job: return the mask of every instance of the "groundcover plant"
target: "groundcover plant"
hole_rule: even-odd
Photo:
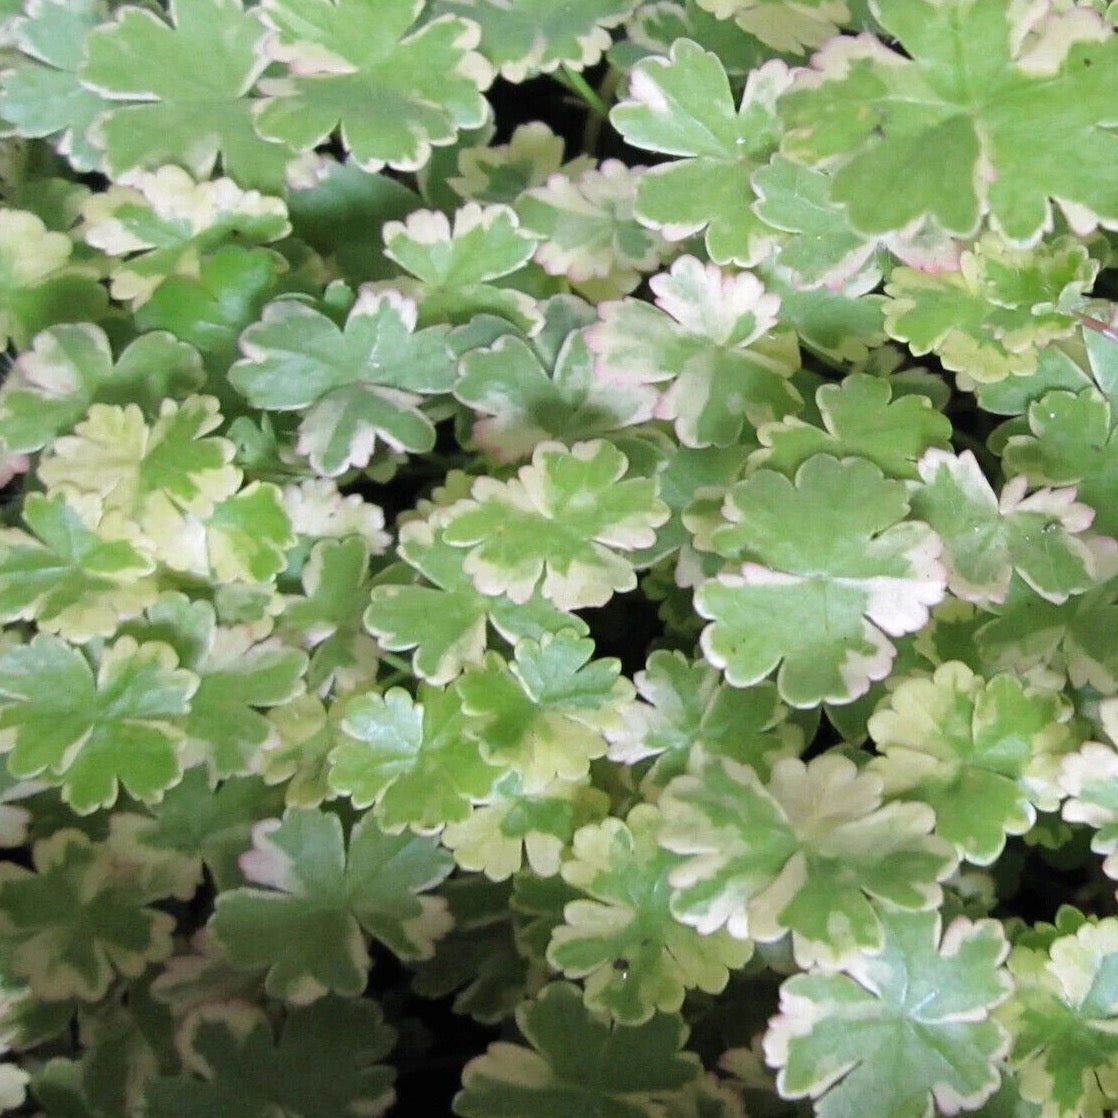
[[[320,1118],[418,1112],[439,1075],[451,1083],[444,1106],[465,1118],[1097,1117],[1118,1106],[1118,339],[1111,322],[1118,213],[1118,4],[1053,0],[1,0],[0,5],[0,339],[9,354],[0,395],[0,845],[0,1110],[50,1118]]]

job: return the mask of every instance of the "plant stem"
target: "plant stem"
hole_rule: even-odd
[[[585,103],[589,112],[604,121],[608,118],[608,106],[597,91],[593,89],[579,71],[573,69],[566,65],[562,65],[553,75],[558,81],[582,99]]]

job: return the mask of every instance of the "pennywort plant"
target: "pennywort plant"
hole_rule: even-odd
[[[0,0],[0,482],[0,1111],[51,1118],[319,1118],[413,1112],[443,1068],[461,1118],[866,1118],[1100,1118],[1118,1106],[1118,340],[1114,325],[1118,218],[1118,4],[1085,0]]]

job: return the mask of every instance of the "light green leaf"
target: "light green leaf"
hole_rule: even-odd
[[[1001,965],[1009,948],[998,921],[957,918],[943,932],[937,913],[882,913],[886,939],[882,951],[855,956],[839,974],[799,974],[781,984],[781,1012],[770,1022],[764,1041],[766,1061],[780,1070],[776,1084],[783,1098],[812,1097],[817,1118],[861,1118],[870,1113],[890,1114],[891,1118],[927,1118],[934,1102],[943,1113],[977,1109],[999,1085],[998,1064],[1009,1048],[1009,1036],[989,1014],[1012,990],[1011,980]]]
[[[618,1021],[637,1026],[651,1019],[655,1012],[675,1012],[681,1008],[686,990],[693,987],[715,995],[724,989],[732,969],[743,967],[753,947],[721,930],[705,935],[679,923],[670,910],[669,875],[684,859],[656,845],[661,816],[651,804],[634,807],[624,822],[613,817],[581,828],[574,836],[572,857],[562,864],[562,877],[585,896],[566,904],[563,923],[552,932],[547,960],[569,978],[586,978],[585,998],[588,1008],[609,1011]]]
[[[86,36],[104,20],[107,8],[103,0],[36,0],[26,5],[16,1],[15,10],[26,9],[10,27],[11,38],[23,56],[16,67],[4,71],[0,96],[0,116],[13,127],[17,135],[29,138],[50,138],[56,150],[65,156],[76,170],[85,172],[102,170],[102,152],[89,142],[88,133],[96,117],[110,105],[105,98],[81,83],[77,75],[82,63]]]
[[[462,567],[483,594],[503,594],[518,604],[528,601],[536,588],[560,610],[604,605],[616,592],[634,589],[637,580],[632,565],[623,553],[653,544],[656,527],[668,519],[670,510],[657,496],[655,478],[625,478],[629,460],[610,443],[595,439],[567,448],[551,441],[537,445],[530,464],[520,468],[516,477],[504,483],[485,476],[474,483],[471,499],[456,502],[447,512],[442,538],[453,546],[470,548]]]
[[[654,233],[640,224],[633,216],[633,202],[646,169],[628,166],[615,159],[607,159],[595,168],[586,169],[574,179],[560,173],[552,175],[544,186],[529,190],[519,197],[515,206],[526,229],[542,238],[534,258],[549,274],[565,276],[576,289],[597,300],[625,295],[639,284],[642,274],[654,271],[673,250]]]
[[[1113,569],[1118,547],[1112,540],[1084,534],[1094,518],[1092,509],[1075,501],[1074,489],[1040,489],[1026,497],[1026,477],[1018,476],[1005,485],[999,498],[981,472],[973,453],[965,450],[961,456],[931,448],[917,464],[922,484],[911,489],[912,512],[928,522],[943,538],[949,589],[959,597],[983,605],[1004,602],[1014,571],[1042,597],[1057,604],[1096,585]]]
[[[1062,807],[1062,816],[1067,822],[1087,824],[1095,830],[1091,840],[1091,850],[1106,856],[1101,865],[1102,871],[1112,879],[1118,879],[1118,859],[1114,856],[1118,848],[1118,753],[1109,745],[1096,741],[1089,741],[1062,759],[1059,775],[1059,791],[1066,797]],[[1112,705],[1112,698],[1103,702]]]
[[[0,615],[5,621],[36,620],[40,628],[78,642],[111,635],[122,620],[136,616],[155,599],[157,588],[150,576],[155,565],[150,556],[125,540],[101,535],[85,526],[77,510],[64,497],[30,493],[23,504],[23,520],[33,535],[14,528],[0,530]]]
[[[127,876],[117,872],[110,852],[78,830],[67,827],[34,844],[32,852],[34,872],[9,862],[0,865],[0,941],[3,945],[7,972],[27,982],[36,998],[48,1001],[75,998],[95,1002],[103,997],[117,974],[138,977],[151,962],[160,962],[172,954],[173,917],[145,908]]]
[[[1115,416],[1108,400],[1093,387],[1077,392],[1052,391],[1028,407],[1029,433],[1010,436],[1005,447],[1004,462],[1007,473],[1025,478],[1030,485],[1076,485],[1078,499],[1095,510],[1096,515],[1092,523],[1096,530],[1112,537],[1118,535],[1118,439],[1114,431]]]
[[[722,511],[726,521],[710,536],[715,551],[742,564],[699,585],[695,597],[695,611],[712,622],[702,633],[703,654],[736,686],[751,686],[778,667],[777,684],[782,698],[792,706],[809,707],[824,702],[849,703],[889,673],[896,651],[889,638],[918,630],[927,622],[929,608],[944,597],[944,571],[938,560],[940,540],[925,523],[905,520],[908,506],[902,482],[885,479],[878,468],[865,460],[815,455],[798,468],[794,481],[764,469],[730,489]]]
[[[680,439],[687,447],[728,446],[740,441],[745,423],[754,426],[781,418],[799,408],[800,396],[788,379],[800,363],[794,336],[769,333],[776,324],[780,298],[766,292],[759,279],[748,273],[728,274],[687,255],[675,261],[668,272],[654,277],[649,284],[655,295],[655,306],[632,298],[601,306],[599,323],[586,330],[585,339],[596,357],[595,372],[600,379],[630,385],[667,384],[655,406],[656,417],[673,419]]]
[[[120,783],[135,798],[153,803],[182,776],[179,748],[182,732],[175,720],[186,713],[198,678],[180,667],[170,646],[156,641],[141,645],[124,635],[102,653],[96,677],[83,655],[57,637],[41,634],[26,644],[8,649],[0,658],[0,741],[10,752],[7,766],[16,777],[39,777],[62,786],[63,799],[81,814],[114,804]]]
[[[594,321],[594,313],[585,303],[570,296],[555,296],[542,306],[543,327],[529,339],[508,333],[489,346],[469,350],[460,361],[461,374],[453,387],[455,397],[481,415],[470,428],[473,441],[498,461],[512,461],[528,456],[540,442],[550,439],[572,442],[606,434],[651,419],[655,391],[596,375],[583,328]]]
[[[448,824],[441,835],[441,843],[452,851],[456,862],[464,870],[484,873],[490,880],[501,881],[520,872],[525,862],[537,874],[547,878],[558,874],[562,855],[580,826],[603,818],[610,811],[609,795],[586,780],[555,779],[543,786],[528,790],[517,772],[513,772],[499,781],[483,805],[476,807],[465,822]]]
[[[849,9],[842,0],[703,0],[698,0],[699,5],[722,19],[733,18],[741,29],[753,35],[773,50],[800,53],[806,48],[818,47],[837,34],[850,17]]]
[[[1056,198],[1074,214],[1077,229],[1118,217],[1118,194],[1103,168],[1114,162],[1118,142],[1101,124],[1118,94],[1117,42],[1101,20],[1076,9],[1047,13],[1040,18],[996,0],[874,0],[873,15],[899,47],[895,51],[870,35],[853,41],[837,38],[820,52],[781,101],[780,112],[787,131],[783,151],[793,159],[810,164],[838,162],[832,197],[844,204],[855,228],[871,233],[899,229],[920,215],[931,214],[948,232],[971,236],[984,213],[1014,242],[1032,242],[1051,222],[1050,199]],[[925,173],[907,173],[918,163]]]
[[[386,256],[420,281],[413,284],[425,324],[435,322],[468,323],[474,316],[482,313],[500,316],[529,332],[540,324],[533,298],[516,289],[498,286],[491,282],[516,272],[532,258],[537,239],[523,228],[514,210],[504,205],[483,206],[469,201],[454,212],[453,221],[439,211],[415,210],[404,221],[390,221],[382,228]]]
[[[463,709],[473,719],[466,732],[480,741],[482,756],[493,764],[511,766],[521,775],[525,792],[537,792],[556,778],[574,782],[586,777],[590,761],[606,754],[605,732],[620,727],[623,705],[632,697],[632,685],[620,673],[620,662],[614,658],[592,660],[594,643],[565,630],[557,634],[546,634],[537,641],[525,637],[517,642],[511,665],[497,652],[486,653],[482,668],[469,668],[455,684]]]
[[[394,651],[415,650],[411,665],[418,676],[434,684],[445,684],[458,676],[467,664],[480,665],[487,645],[487,621],[508,641],[520,636],[538,637],[567,628],[585,636],[588,626],[576,615],[556,608],[537,594],[522,603],[481,593],[463,569],[465,552],[444,542],[440,529],[427,522],[415,520],[401,526],[398,549],[399,555],[432,585],[383,584],[373,587],[363,622],[382,647]]]
[[[1083,924],[1072,934],[1058,936],[1046,947],[1016,946],[1007,963],[1018,987],[1013,996],[997,1013],[1014,1037],[1009,1061],[1016,1068],[1022,1097],[1040,1104],[1043,1118],[1074,1118],[1103,1115],[1118,1092],[1118,1040],[1113,1029],[1118,1013],[1118,921],[1112,918]]]
[[[254,130],[250,111],[254,102],[247,94],[268,63],[261,50],[267,32],[254,11],[245,11],[241,0],[169,0],[169,21],[146,9],[127,5],[114,20],[87,35],[85,63],[79,70],[80,82],[118,105],[99,117],[90,139],[104,150],[105,165],[114,177],[136,168],[154,170],[167,163],[179,163],[199,179],[208,178],[219,156],[223,172],[244,186],[275,190],[282,185],[286,166],[295,153],[283,144],[266,141]]]
[[[151,173],[134,172],[123,177],[128,185],[114,185],[87,198],[82,206],[82,234],[88,243],[118,260],[111,269],[111,293],[119,302],[131,301],[133,308],[147,301],[161,282],[174,275],[198,277],[203,259],[224,244],[251,245],[277,241],[292,231],[282,199],[240,189],[231,178],[197,181],[178,166],[167,165]]]
[[[579,0],[557,5],[548,0],[458,0],[435,0],[431,7],[435,13],[451,13],[477,23],[481,29],[480,52],[491,61],[507,81],[518,83],[541,72],[550,73],[563,64],[579,70],[595,65],[612,42],[608,30],[622,24],[638,0]]]
[[[704,661],[692,662],[680,652],[660,649],[650,653],[646,668],[633,677],[641,700],[626,708],[622,726],[607,731],[609,759],[630,765],[647,757],[657,758],[640,785],[649,799],[675,776],[682,774],[693,756],[723,756],[751,766],[766,780],[777,757],[798,755],[804,745],[802,730],[787,721],[788,710],[779,701],[775,686],[768,682],[744,690],[723,685],[718,672]]]
[[[108,338],[96,324],[86,323],[53,326],[36,335],[14,363],[0,392],[0,437],[11,451],[28,452],[48,446],[58,435],[70,432],[93,403],[117,404],[138,403],[149,416],[157,415],[164,398],[182,399],[202,384],[203,374],[197,351],[165,332],[156,331],[143,334],[124,347],[114,362]]]
[[[399,170],[416,170],[426,162],[433,146],[452,144],[460,129],[477,127],[487,119],[487,104],[480,91],[492,82],[492,68],[475,50],[480,38],[477,25],[450,15],[413,27],[424,5],[418,0],[267,0],[260,7],[261,18],[275,34],[268,40],[266,58],[289,66],[289,76],[261,80],[260,87],[266,98],[256,107],[255,124],[261,134],[301,150],[311,150],[338,128],[345,148],[364,171],[377,172],[387,165]]]
[[[463,1071],[463,1090],[455,1097],[454,1110],[465,1118],[522,1118],[530,1114],[568,1115],[590,1113],[606,1118],[653,1118],[662,1111],[659,1103],[700,1077],[701,1067],[695,1054],[681,1051],[687,1031],[678,1014],[659,1014],[640,1026],[612,1025],[584,1007],[578,988],[565,983],[552,983],[516,1011],[517,1025],[531,1048],[507,1042],[493,1042],[484,1054],[470,1061]]]
[[[384,943],[402,959],[423,959],[432,956],[435,941],[450,929],[444,900],[420,895],[444,879],[454,863],[431,839],[404,834],[388,837],[368,813],[353,826],[347,850],[339,817],[321,811],[289,809],[282,820],[266,820],[254,827],[253,848],[240,860],[248,880],[266,888],[246,887],[223,892],[218,898],[211,926],[236,967],[247,970],[267,968],[266,990],[274,997],[305,1005],[331,992],[354,998],[363,991],[371,962],[365,941],[368,933]]]
[[[686,38],[673,44],[668,58],[652,56],[639,62],[629,74],[628,97],[611,110],[610,121],[630,145],[678,158],[646,171],[638,190],[635,214],[670,240],[681,240],[705,229],[706,248],[715,263],[750,266],[762,260],[777,239],[775,232],[752,211],[753,192],[749,176],[771,155],[780,139],[774,103],[792,81],[786,64],[772,59],[749,74],[739,106],[735,104],[729,81],[719,57]]]
[[[670,851],[687,857],[670,872],[672,913],[704,935],[724,927],[734,938],[773,942],[790,930],[796,961],[803,969],[821,963],[832,968],[864,951],[880,951],[885,941],[884,917],[874,901],[909,910],[931,910],[943,900],[939,884],[957,865],[949,843],[930,834],[936,818],[925,803],[882,803],[882,780],[837,753],[827,753],[806,764],[793,757],[774,761],[770,780],[763,785],[751,767],[723,758],[709,760],[668,784],[658,803],[665,822],[658,841]]]
[[[869,720],[869,731],[881,755],[868,766],[882,777],[887,797],[905,797],[930,805],[936,813],[936,833],[953,843],[960,857],[980,865],[989,865],[1001,854],[1007,835],[1025,833],[1036,821],[1036,808],[1051,812],[1060,806],[1052,788],[1060,757],[1076,744],[1068,724],[1072,709],[1057,691],[1029,687],[1014,675],[999,674],[985,680],[956,660],[939,666],[932,677],[901,680]]]
[[[1033,373],[1037,367],[1038,352],[1051,342],[1074,334],[1078,324],[1071,313],[1093,283],[1099,267],[1079,240],[1067,236],[1026,250],[1009,247],[998,237],[988,233],[962,255],[958,270],[942,270],[932,273],[905,266],[894,269],[886,286],[885,323],[889,336],[906,343],[917,357],[934,351],[946,369],[960,373],[960,383],[965,387]]]
[[[862,373],[851,373],[839,384],[825,384],[816,391],[816,404],[823,421],[823,429],[790,416],[777,423],[765,424],[757,432],[763,448],[750,458],[751,467],[763,465],[791,476],[812,454],[825,453],[838,458],[857,456],[875,463],[887,476],[908,479],[917,478],[916,462],[929,447],[948,448],[952,423],[922,394],[901,395],[893,401],[890,381]]]
[[[268,305],[261,320],[243,333],[240,344],[245,357],[231,368],[228,379],[255,407],[281,411],[305,411],[300,426],[298,450],[307,455],[316,471],[333,477],[353,466],[367,466],[379,441],[396,451],[426,452],[434,446],[435,432],[432,422],[418,407],[424,395],[450,390],[454,368],[445,344],[446,327],[415,330],[417,315],[415,303],[393,291],[376,292],[364,287],[341,329],[329,318],[301,302],[280,299]]]
[[[328,709],[316,695],[301,695],[290,702],[269,711],[267,716],[274,730],[256,758],[256,765],[262,779],[269,785],[283,784],[284,803],[291,808],[310,808],[318,806],[332,795],[328,779],[328,757],[335,746],[343,740],[339,725],[345,705],[336,699]]]
[[[365,694],[348,699],[341,727],[346,735],[330,753],[329,787],[335,792],[348,796],[359,810],[372,806],[381,826],[393,833],[408,827],[418,833],[436,833],[447,823],[467,820],[473,804],[485,800],[504,770],[485,761],[456,691],[422,684],[414,701],[402,688],[392,688],[385,695]]]
[[[31,212],[5,207],[0,212],[0,343],[24,347],[37,332],[56,323],[95,321],[103,317],[107,306],[107,294],[90,268],[71,261],[73,247],[70,237],[61,232],[49,231],[41,219]]]
[[[213,579],[219,583],[236,581],[267,582],[286,567],[286,551],[295,544],[296,539],[278,487],[270,483],[255,481],[215,506],[206,524],[206,552]]]

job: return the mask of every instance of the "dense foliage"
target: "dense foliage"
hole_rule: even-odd
[[[1118,1103],[1118,336],[1110,321],[1118,246],[1118,3],[1075,0],[0,0],[0,341],[8,352],[0,404],[0,847],[0,1110],[51,1118],[317,1118],[409,1112],[444,1067],[462,1118],[931,1118],[1099,1118]]]

